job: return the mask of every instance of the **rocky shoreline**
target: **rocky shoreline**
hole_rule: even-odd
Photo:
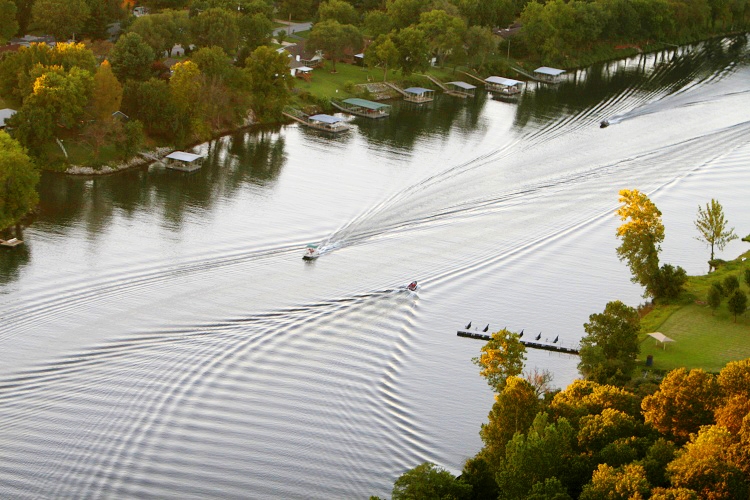
[[[115,165],[105,165],[98,168],[73,165],[64,170],[66,174],[77,175],[102,175],[114,173],[127,169],[147,165],[153,162],[158,161],[175,149],[169,147],[161,147],[150,150],[142,151],[133,157],[126,161]]]

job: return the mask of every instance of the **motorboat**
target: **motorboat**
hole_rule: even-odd
[[[312,244],[308,244],[305,249],[302,257],[304,261],[305,260],[312,260],[317,259],[320,255],[317,245]]]
[[[605,119],[600,122],[600,128],[605,128],[609,126],[610,124],[609,120]]]
[[[413,281],[405,288],[410,291],[416,291],[418,287],[418,285],[417,281]]]

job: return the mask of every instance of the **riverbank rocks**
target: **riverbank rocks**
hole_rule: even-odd
[[[158,161],[173,150],[173,148],[167,147],[162,147],[140,152],[135,156],[124,162],[114,165],[105,165],[98,168],[73,165],[68,168],[65,173],[73,175],[103,175],[113,173],[130,168],[146,165],[154,161]]]

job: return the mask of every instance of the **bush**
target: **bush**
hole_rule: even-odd
[[[716,289],[721,297],[726,296],[725,291],[723,286],[721,282],[720,281],[716,281],[711,284],[711,288]]]
[[[687,279],[686,271],[681,266],[675,267],[669,264],[665,264],[659,270],[653,292],[654,298],[665,299],[674,299],[679,296]]]
[[[714,311],[720,306],[722,298],[722,294],[717,287],[712,286],[709,290],[707,296],[707,303]]]
[[[750,268],[746,268],[744,272],[744,279],[747,286],[750,287]]]
[[[734,291],[738,289],[740,284],[738,277],[734,275],[730,275],[724,278],[723,287],[727,296],[731,296]]]

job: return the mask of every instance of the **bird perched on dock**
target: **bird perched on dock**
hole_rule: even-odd
[[[484,327],[483,332],[487,332],[489,328],[489,324],[487,324],[485,328]]]
[[[536,341],[540,340],[541,336],[541,332],[536,336],[535,340],[538,340]]]
[[[557,343],[557,342],[559,338],[559,334],[558,337],[557,335],[553,341],[553,343]]]
[[[471,321],[466,325],[465,329],[466,327],[467,330],[471,328],[472,322]]]
[[[519,338],[522,338],[524,333],[524,332],[523,328],[522,330],[519,334]]]

